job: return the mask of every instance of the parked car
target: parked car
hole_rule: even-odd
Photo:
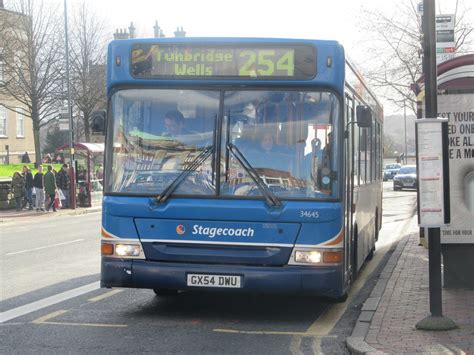
[[[403,188],[407,188],[416,189],[418,185],[417,172],[416,165],[405,165],[407,166],[402,166],[398,172],[398,174],[394,176],[393,181],[393,190],[402,190]]]
[[[402,165],[397,163],[393,163],[391,164],[386,164],[383,170],[383,181],[386,181],[393,178],[398,172]]]

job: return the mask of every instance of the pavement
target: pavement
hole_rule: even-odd
[[[0,223],[5,222],[11,222],[19,218],[28,217],[43,217],[55,215],[55,216],[62,215],[80,215],[90,213],[100,212],[102,209],[102,205],[93,205],[92,207],[82,208],[84,207],[79,207],[75,209],[58,209],[57,212],[49,211],[50,212],[24,209],[21,211],[17,211],[14,209],[4,210],[0,210]]]
[[[432,331],[416,330],[415,324],[430,315],[429,298],[428,251],[425,247],[420,245],[419,233],[410,233],[400,241],[383,270],[372,292],[363,305],[361,312],[351,335],[346,341],[349,350],[355,354],[400,354],[404,353],[449,354],[474,354],[474,290],[464,289],[442,289],[443,315],[453,320],[458,325],[457,329],[446,331]]]

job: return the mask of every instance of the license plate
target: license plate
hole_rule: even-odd
[[[408,187],[412,187],[414,183],[412,182],[405,182],[404,181],[403,186]]]
[[[207,287],[230,288],[241,288],[241,276],[231,275],[221,275],[199,274],[187,274],[187,286],[200,287]]]

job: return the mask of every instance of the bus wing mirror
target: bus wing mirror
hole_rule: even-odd
[[[371,127],[372,123],[372,113],[369,106],[359,105],[356,109],[356,113],[358,127],[367,128]]]
[[[91,124],[91,128],[92,134],[99,135],[104,135],[105,133],[105,128],[106,112],[104,111],[95,111],[92,113]]]

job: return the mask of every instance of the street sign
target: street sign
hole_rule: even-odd
[[[437,64],[438,64],[452,58],[454,58],[455,54],[455,39],[454,35],[455,19],[455,15],[437,15],[436,18],[436,52]]]
[[[61,118],[60,117],[58,126],[60,131],[69,131],[69,121],[70,120]]]
[[[423,2],[419,2],[417,6],[417,10],[420,15],[423,15]]]

